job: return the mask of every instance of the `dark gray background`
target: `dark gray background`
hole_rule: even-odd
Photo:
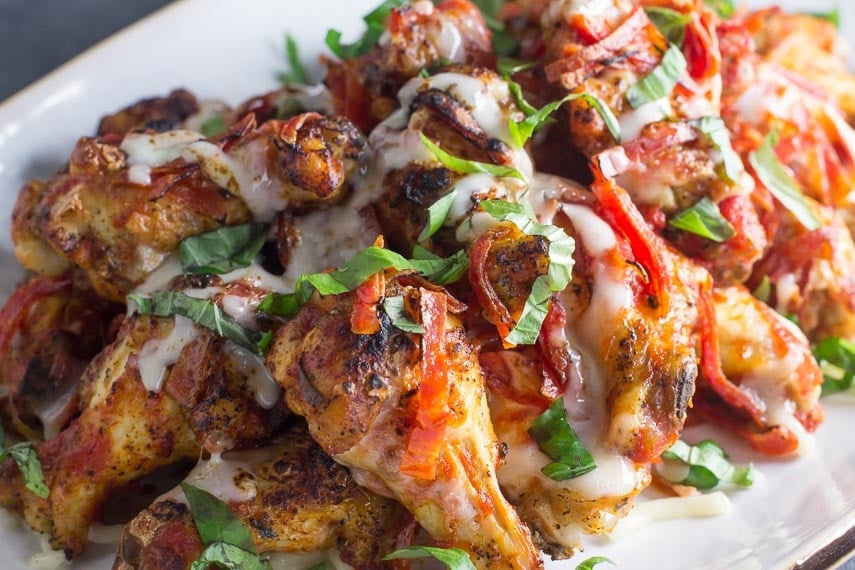
[[[170,0],[0,0],[0,102],[97,42],[160,7],[168,4]]]
[[[0,102],[104,38],[153,11],[169,3],[169,0],[0,0]],[[843,570],[855,570],[855,559],[845,565]]]

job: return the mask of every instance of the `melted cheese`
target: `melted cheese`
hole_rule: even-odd
[[[625,0],[555,0],[548,3],[542,17],[542,23],[545,29],[550,29],[569,21],[577,15],[599,22],[603,22],[610,28],[616,27],[626,16],[634,6]]]
[[[618,119],[621,131],[621,139],[624,144],[636,140],[644,127],[650,124],[662,121],[669,117],[673,114],[669,100],[665,98],[644,104],[637,108],[626,111],[621,114]]]
[[[151,339],[144,344],[138,355],[138,368],[141,380],[147,390],[157,392],[161,390],[168,367],[177,362],[184,347],[198,337],[196,326],[191,320],[179,315],[174,315],[174,327],[166,337]]]
[[[71,404],[80,387],[78,382],[71,382],[62,393],[54,397],[52,401],[47,405],[41,408],[34,410],[42,423],[43,427],[43,432],[45,439],[49,439],[57,435],[68,423],[77,411],[76,407]]]
[[[636,503],[633,509],[617,526],[609,536],[613,539],[619,539],[633,535],[638,530],[656,521],[674,519],[707,517],[724,515],[732,511],[732,505],[727,495],[720,491],[707,494],[701,494],[683,497],[671,497]]]
[[[131,166],[128,170],[128,179],[131,183],[147,186],[151,184],[151,167],[144,164],[138,164]]]
[[[308,552],[270,552],[262,553],[262,557],[269,561],[273,570],[292,570],[309,569],[319,564],[326,563],[326,567],[335,570],[351,570],[353,567],[342,561],[338,550],[334,549],[324,551]]]
[[[185,482],[202,489],[229,503],[240,503],[250,501],[257,495],[258,489],[253,473],[257,465],[275,459],[278,453],[276,444],[263,448],[215,453],[207,460],[201,460],[187,476]],[[186,503],[186,498],[180,486],[162,496],[159,500],[169,499],[174,501]]]
[[[247,383],[254,393],[257,402],[263,409],[272,409],[282,398],[283,390],[275,381],[265,365],[263,358],[228,340],[225,344],[225,350],[237,368],[245,374]]]
[[[175,130],[162,133],[153,134],[135,133],[128,133],[124,138],[120,148],[127,154],[128,165],[140,165],[150,167],[157,167],[179,158],[188,144],[198,141],[203,137],[198,132],[187,130]]]

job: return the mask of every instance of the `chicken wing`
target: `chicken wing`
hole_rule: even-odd
[[[347,177],[358,170],[365,150],[365,139],[350,122],[309,113],[284,121],[269,121],[257,129],[251,116],[218,138],[205,141],[196,131],[180,131],[129,133],[120,141],[113,137],[80,139],[66,170],[56,175],[47,185],[32,183],[20,195],[13,214],[13,231],[17,256],[25,267],[42,274],[54,275],[72,263],[84,270],[100,296],[120,301],[175,249],[183,238],[223,226],[243,223],[249,220],[270,221],[278,210],[336,201],[348,193]]]
[[[379,494],[398,499],[438,544],[466,549],[479,568],[530,568],[541,566],[527,529],[499,491],[495,473],[499,450],[490,422],[481,372],[465,332],[457,318],[445,312],[445,294],[399,284],[395,277],[386,280],[387,296],[401,295],[414,301],[434,324],[424,323],[427,333],[421,337],[396,329],[385,314],[379,312],[380,330],[373,335],[352,334],[350,317],[354,301],[353,294],[316,298],[305,305],[294,319],[278,331],[266,358],[274,378],[285,388],[287,403],[294,412],[307,418],[312,436],[336,461],[350,467],[357,482]],[[429,328],[439,324],[440,328],[430,333]]]
[[[310,567],[332,554],[356,569],[378,568],[382,557],[395,548],[396,537],[406,526],[407,512],[393,501],[376,495],[357,486],[347,469],[332,461],[311,438],[302,422],[297,422],[262,448],[229,452],[202,462],[188,475],[186,482],[210,492],[227,502],[251,532],[257,551],[280,567]],[[177,489],[162,497],[126,525],[118,548],[114,570],[157,568],[164,570],[186,570],[203,549],[192,517],[181,490]]]

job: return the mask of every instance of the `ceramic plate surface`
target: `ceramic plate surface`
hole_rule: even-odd
[[[361,18],[378,0],[182,0],[116,35],[0,105],[0,261],[0,299],[5,299],[23,273],[13,255],[8,229],[10,212],[19,188],[32,177],[47,177],[64,163],[77,137],[94,132],[99,117],[143,97],[164,94],[175,87],[186,87],[201,98],[218,98],[234,104],[247,97],[275,88],[274,72],[283,66],[283,32],[290,31],[299,43],[305,61],[315,61],[322,50],[325,29],[336,26],[349,38],[361,32]],[[571,561],[549,563],[550,569],[571,569],[589,555],[606,555],[623,569],[737,569],[786,568],[806,558],[855,526],[855,397],[840,396],[824,401],[827,417],[811,450],[795,460],[779,461],[760,458],[734,437],[723,433],[712,434],[727,448],[735,462],[753,462],[765,477],[751,489],[731,493],[732,512],[709,519],[687,519],[647,524],[618,541],[599,537],[586,542],[586,552]],[[26,569],[30,555],[40,548],[37,538],[21,528],[0,529],[1,566],[8,570]],[[111,547],[101,547],[74,564],[72,568],[111,568]],[[855,5],[842,1],[844,35],[855,39]],[[788,8],[818,11],[830,8],[832,3],[814,2],[778,2]],[[688,441],[696,441],[706,434],[694,430],[685,434]]]

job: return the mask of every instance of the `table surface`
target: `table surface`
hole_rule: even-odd
[[[144,16],[169,3],[169,0],[136,0],[130,1],[96,0],[0,0],[0,102],[96,43]],[[844,570],[855,570],[855,557],[840,567]]]

